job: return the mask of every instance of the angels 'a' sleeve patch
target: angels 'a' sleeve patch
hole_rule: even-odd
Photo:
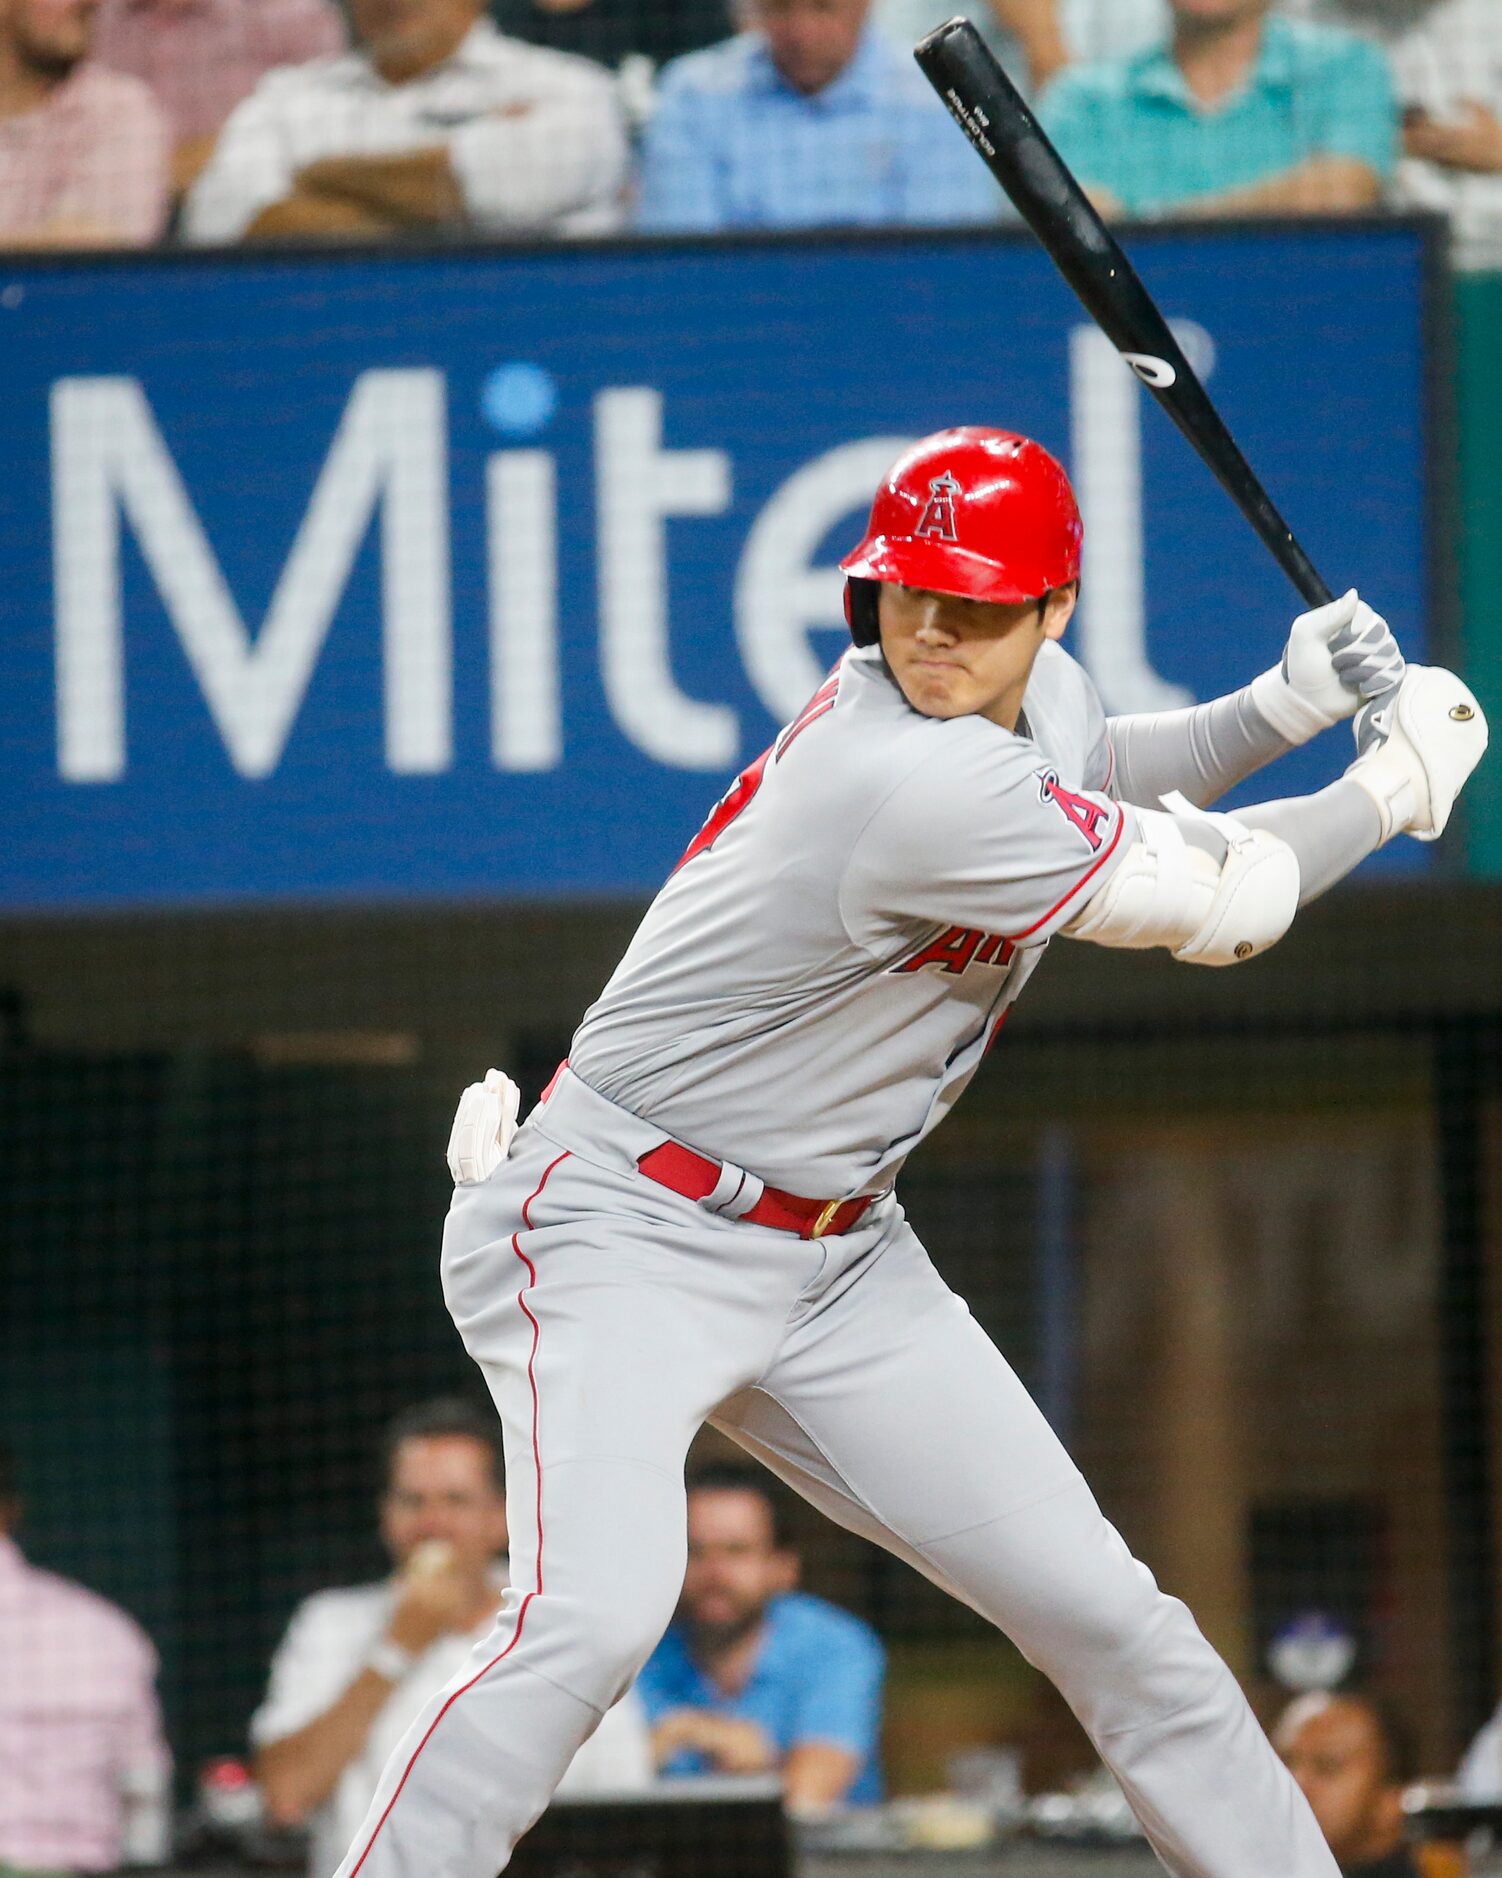
[[[1051,802],[1081,837],[1091,852],[1098,853],[1105,844],[1106,832],[1116,819],[1111,804],[1097,796],[1073,791],[1063,786],[1055,770],[1046,770],[1039,773],[1040,799],[1046,803]]]

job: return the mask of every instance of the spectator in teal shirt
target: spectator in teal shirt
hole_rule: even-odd
[[[747,1466],[720,1466],[697,1473],[688,1485],[688,1565],[678,1615],[638,1679],[637,1689],[652,1726],[654,1754],[661,1773],[780,1774],[787,1803],[795,1809],[877,1801],[882,1793],[877,1753],[884,1660],[881,1644],[867,1624],[833,1605],[795,1590],[799,1563],[784,1529],[781,1499],[766,1476]]]
[[[1142,216],[1339,213],[1376,205],[1393,169],[1399,127],[1393,80],[1380,50],[1343,31],[1270,15],[1270,0],[1171,0],[1172,29],[1169,41],[1129,58],[1065,69],[1044,94],[1039,115],[1060,152],[1104,212]]]

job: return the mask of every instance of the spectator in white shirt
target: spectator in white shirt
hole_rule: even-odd
[[[183,233],[193,243],[221,243],[260,238],[378,238],[414,230],[574,234],[606,231],[619,224],[627,147],[611,76],[589,61],[504,37],[482,16],[485,0],[349,0],[358,51],[270,72],[232,114],[187,201]]]
[[[363,1820],[390,1754],[425,1705],[467,1662],[487,1636],[503,1602],[507,1537],[498,1423],[461,1400],[441,1400],[412,1409],[394,1423],[385,1442],[386,1482],[380,1505],[381,1535],[397,1569],[383,1582],[313,1594],[296,1610],[272,1663],[267,1694],[250,1725],[268,1815],[279,1824],[310,1827],[309,1878],[330,1878]],[[558,1791],[566,1798],[585,1793],[641,1790],[652,1781],[652,1756],[647,1721],[634,1693],[627,1693],[580,1751]]]
[[[1372,37],[1389,52],[1404,114],[1403,160],[1398,169],[1393,198],[1399,205],[1437,210],[1450,218],[1456,265],[1472,269],[1502,268],[1502,0],[1297,0],[1297,8]]]

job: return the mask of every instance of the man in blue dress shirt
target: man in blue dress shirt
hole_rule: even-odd
[[[867,18],[870,0],[746,0],[744,15],[752,29],[719,45],[675,59],[664,69],[658,105],[644,139],[635,224],[648,232],[696,232],[804,227],[993,223],[1003,211],[1004,198],[915,66],[910,48],[888,39]]]
[[[688,1565],[677,1617],[641,1673],[637,1687],[651,1723],[658,1769],[666,1775],[779,1773],[790,1808],[816,1808],[839,1802],[872,1803],[882,1796],[877,1754],[884,1658],[877,1636],[864,1622],[826,1602],[795,1590],[799,1564],[783,1526],[781,1504],[765,1475],[733,1464],[700,1471],[690,1483],[688,1498]]]

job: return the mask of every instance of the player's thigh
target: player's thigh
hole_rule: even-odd
[[[837,1525],[891,1552],[953,1596],[969,1603],[961,1588],[947,1580],[935,1565],[886,1526],[841,1476],[806,1431],[779,1402],[755,1386],[721,1403],[710,1420],[716,1427]]]
[[[777,1360],[757,1383],[801,1427],[832,1470],[887,1528],[918,1548],[1077,1485],[1079,1472],[1006,1359],[939,1275],[910,1227],[899,1216],[880,1249],[785,1335]]]
[[[776,1364],[755,1387],[716,1412],[748,1446],[843,1524],[884,1545],[1002,1628],[1071,1695],[1109,1663],[1159,1651],[1168,1670],[1175,1651],[1163,1648],[1157,1632],[1181,1618],[1104,1518],[1080,1473],[1005,1359],[934,1270],[916,1239],[902,1224],[871,1266],[790,1334]]]
[[[834,1522],[890,1552],[1002,1630],[1079,1705],[1094,1713],[1105,1702],[1110,1725],[1111,1669],[1126,1659],[1156,1656],[1133,1672],[1133,1700],[1147,1681],[1150,1701],[1160,1689],[1164,1705],[1171,1705],[1183,1688],[1177,1670],[1187,1613],[1161,1594],[1102,1514],[1078,1473],[1060,1490],[955,1532],[916,1543],[901,1530],[903,1497],[900,1488],[889,1492],[880,1466],[859,1487],[846,1480],[812,1434],[779,1402],[758,1388],[742,1392],[717,1409],[713,1423]],[[885,1517],[873,1510],[867,1496],[888,1508]]]
[[[677,1508],[687,1447],[713,1405],[764,1367],[777,1343],[788,1309],[793,1274],[738,1271],[730,1259],[732,1228],[709,1219],[698,1229],[695,1208],[642,1180],[614,1174],[560,1148],[536,1128],[524,1128],[502,1167],[486,1182],[457,1190],[445,1230],[442,1269],[446,1300],[468,1351],[480,1366],[500,1412],[504,1429],[514,1566],[537,1537],[539,1497],[558,1552],[575,1539],[607,1543],[630,1508]]]

